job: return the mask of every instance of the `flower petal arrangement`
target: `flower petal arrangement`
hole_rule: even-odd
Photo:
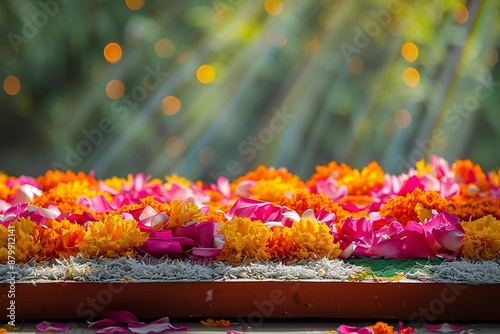
[[[432,156],[428,163],[422,160],[404,174],[387,175],[375,161],[360,170],[335,162],[317,168],[308,180],[304,180],[284,169],[261,166],[232,181],[221,176],[215,183],[193,182],[175,175],[166,176],[164,181],[139,174],[121,178],[97,179],[93,173],[50,170],[39,177],[0,175],[0,263],[6,264],[10,254],[20,263],[45,260],[50,261],[80,255],[86,258],[109,258],[145,256],[179,259],[208,259],[234,263],[261,261],[291,261],[362,257],[368,258],[403,259],[428,258],[490,260],[500,257],[500,180],[498,171],[485,172],[470,160],[458,160],[451,164],[437,156]],[[7,240],[13,233],[16,247],[9,247]]]

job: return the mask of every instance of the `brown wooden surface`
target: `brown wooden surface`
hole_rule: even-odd
[[[397,319],[415,321],[422,319],[429,321],[500,321],[498,298],[500,294],[500,284],[484,285],[474,285],[431,283],[319,282],[304,281],[294,282],[263,281],[234,282],[173,282],[151,283],[85,283],[79,282],[35,283],[15,283],[16,321],[72,319],[93,320],[99,319],[104,310],[129,310],[141,319],[164,317],[180,318],[191,317],[237,318],[251,324],[256,324],[267,318],[321,318],[344,319]],[[8,320],[6,310],[10,301],[7,295],[10,285],[0,284],[0,305],[2,322]]]

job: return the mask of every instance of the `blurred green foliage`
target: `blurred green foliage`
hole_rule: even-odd
[[[219,174],[234,178],[259,165],[283,166],[305,178],[312,174],[316,165],[335,160],[360,168],[372,160],[377,160],[388,173],[402,173],[419,159],[436,153],[451,161],[458,158],[470,158],[487,170],[498,167],[500,128],[498,117],[500,78],[498,63],[500,2],[494,1],[323,0],[319,1],[283,0],[252,1],[236,0],[148,0],[144,2],[109,0],[92,1],[58,0],[15,1],[0,1],[1,61],[0,77],[5,84],[0,96],[2,114],[1,129],[0,169],[12,175],[37,175],[54,168],[94,171],[100,178],[142,172],[160,177],[174,173],[191,178],[213,182]],[[102,50],[111,41],[121,45],[123,55],[117,63],[107,63]],[[197,71],[204,63],[212,66],[217,74],[214,81],[205,85],[197,79]],[[122,97],[111,99],[105,89],[111,80],[121,80],[126,88]],[[403,57],[402,46],[409,41],[418,48],[418,57],[412,63]],[[419,72],[418,84],[405,84],[403,73],[409,66]],[[18,93],[11,95],[5,79],[14,75],[22,85]],[[164,106],[166,96],[175,96],[182,103],[179,111]],[[156,44],[163,39],[168,40],[161,50]],[[129,9],[135,2],[140,9]]]

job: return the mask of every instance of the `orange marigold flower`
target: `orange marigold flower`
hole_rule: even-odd
[[[85,234],[85,228],[78,224],[72,223],[66,219],[61,220],[63,221],[51,220],[47,220],[46,227],[38,226],[39,230],[42,249],[41,252],[41,258],[45,259],[60,258],[65,258],[78,255],[79,250],[79,246],[83,241]]]
[[[424,191],[419,188],[415,188],[413,192],[400,196],[396,196],[388,200],[381,208],[380,212],[381,216],[391,217],[395,217],[401,224],[405,225],[411,221],[419,221],[419,216],[417,211],[421,208],[418,204],[428,209],[433,209],[442,212],[443,210],[450,209],[449,202],[443,198],[435,191]]]
[[[469,183],[477,181],[475,180],[485,179],[486,177],[479,164],[474,164],[471,160],[467,159],[465,160],[456,160],[454,164],[452,165],[451,170],[455,175],[456,181],[460,183]]]
[[[497,217],[500,217],[500,199],[486,198],[474,198],[466,196],[457,195],[453,197],[449,200],[450,206],[448,211],[457,215],[463,220],[476,219],[490,214]]]
[[[328,196],[324,194],[314,194],[304,190],[300,190],[291,195],[291,197],[285,196],[280,197],[276,205],[287,207],[295,211],[301,216],[306,210],[311,209],[316,213],[322,209],[335,213],[336,217],[336,222],[343,222],[347,217],[351,216],[351,213],[344,209],[337,203],[328,198]]]
[[[344,163],[338,165],[334,160],[325,166],[317,166],[316,171],[306,183],[309,188],[314,189],[316,186],[318,180],[324,180],[330,177],[336,180],[338,186],[346,185],[349,195],[370,195],[373,189],[380,187],[384,182],[384,172],[378,163],[374,161],[371,162],[361,170],[353,169]]]
[[[61,183],[51,188],[40,196],[37,197],[30,203],[39,207],[47,208],[51,204],[57,206],[61,212],[68,212],[80,214],[84,212],[91,212],[95,217],[95,214],[87,207],[83,205],[77,204],[77,200],[83,195],[89,198],[99,195],[103,195],[111,201],[111,197],[108,193],[101,191],[94,187],[87,181],[74,181],[76,182]]]
[[[297,178],[297,176],[291,173],[285,168],[280,168],[276,169],[273,167],[267,167],[260,164],[254,171],[250,171],[246,174],[233,181],[233,184],[237,184],[245,180],[251,180],[255,181],[266,180],[274,180],[278,179],[282,182],[288,182]]]
[[[292,251],[295,251],[297,248],[292,238],[285,238],[284,231],[285,227],[280,225],[275,226],[271,227],[271,234],[268,245],[269,249],[268,251],[272,258],[277,260],[284,261],[289,261],[293,260],[293,256]]]
[[[465,235],[463,241],[463,247],[461,253],[465,258],[473,260],[493,260],[500,257],[500,221],[491,215],[488,215],[479,219],[471,221],[462,221],[461,224],[465,231]]]
[[[11,188],[4,183],[0,182],[0,200],[4,200],[6,201],[8,200],[15,195],[18,186]]]
[[[81,171],[77,173],[70,170],[64,172],[57,170],[48,170],[45,174],[40,176],[36,178],[36,182],[37,182],[42,186],[42,190],[47,190],[57,186],[62,183],[66,183],[78,181],[83,182],[87,182],[88,185],[95,188],[99,185],[97,180],[91,175],[85,173]]]
[[[240,263],[244,260],[251,262],[255,260],[269,260],[270,256],[268,249],[268,242],[271,235],[270,229],[259,220],[253,221],[249,218],[245,217],[234,217],[231,221],[222,222],[221,227],[219,232],[224,235],[224,244],[221,252],[217,259],[234,263]]]
[[[103,256],[110,258],[114,258],[124,256],[135,257],[134,247],[140,246],[146,241],[149,236],[148,232],[142,232],[138,227],[137,221],[133,220],[125,220],[119,215],[108,215],[103,222],[92,222],[88,224],[83,241],[80,246],[80,251],[86,258],[97,258]]]
[[[378,322],[374,325],[370,326],[374,333],[375,334],[393,334],[394,332],[394,328],[393,326],[389,326],[387,323],[383,322]]]

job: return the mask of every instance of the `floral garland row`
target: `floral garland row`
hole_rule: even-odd
[[[500,253],[500,179],[498,171],[483,172],[480,166],[469,160],[457,160],[451,165],[440,157],[432,156],[428,163],[421,161],[408,171],[399,175],[386,174],[375,161],[360,170],[334,162],[316,168],[316,173],[305,181],[284,169],[275,169],[262,166],[231,182],[222,176],[213,184],[191,181],[175,175],[167,176],[164,181],[139,174],[98,180],[93,173],[51,170],[35,178],[28,176],[13,177],[0,172],[0,263],[48,260],[80,255],[89,258],[147,255],[159,257],[215,259],[235,263],[258,260],[274,260],[287,261],[305,259],[362,257],[403,259],[440,257],[449,260],[461,257],[475,260],[499,258]]]

